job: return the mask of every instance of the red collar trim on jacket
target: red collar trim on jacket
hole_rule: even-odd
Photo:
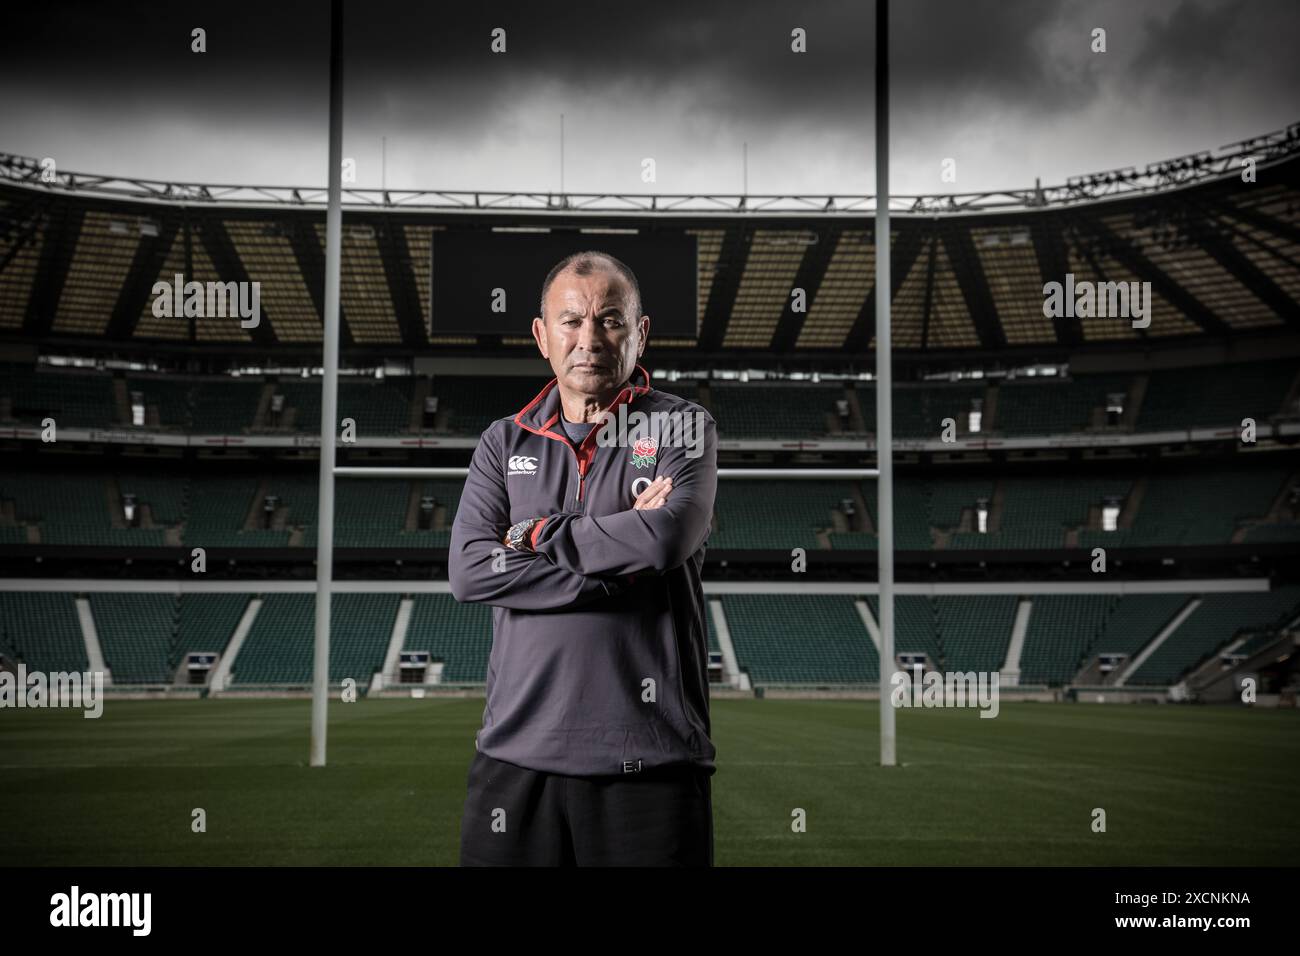
[[[515,424],[528,431],[568,443],[567,437],[552,430],[552,426],[559,420],[561,413],[558,391],[558,378],[553,378],[514,418]],[[650,377],[645,368],[637,364],[627,383],[606,409],[613,411],[621,405],[645,394],[651,390]],[[644,384],[637,384],[638,378],[644,379]],[[541,422],[543,414],[548,416]]]

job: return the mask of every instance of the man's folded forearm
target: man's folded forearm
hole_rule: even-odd
[[[584,575],[558,567],[541,554],[513,551],[500,545],[488,550],[472,549],[450,556],[448,574],[453,596],[460,602],[483,603],[519,610],[541,611],[573,608],[618,593],[626,587],[624,583],[597,575]]]
[[[583,575],[604,575],[661,574],[683,564],[699,547],[707,532],[707,522],[692,509],[677,514],[666,508],[650,510],[630,510],[600,517],[565,513],[550,516],[534,537],[534,551],[548,558],[560,569]]]

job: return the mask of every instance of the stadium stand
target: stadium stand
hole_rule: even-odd
[[[929,385],[898,388],[894,396],[894,435],[900,439],[938,439],[943,429],[943,420],[953,418],[957,435],[969,434],[968,418],[974,401],[985,396],[985,385]],[[873,433],[876,411],[873,391],[869,409],[864,407],[863,413]]]
[[[105,663],[113,677],[114,683],[149,684],[169,683],[172,679],[171,652],[177,625],[178,601],[172,594],[129,594],[97,593],[88,597]]]
[[[880,659],[850,597],[827,595],[723,595],[721,600],[739,665],[755,686],[858,685],[876,681]],[[250,598],[244,594],[195,595],[92,593],[88,599],[103,655],[115,686],[172,684],[181,681],[177,671],[191,651],[223,653]],[[1097,653],[1132,656],[1148,644],[1194,594],[1092,595],[1035,595],[1020,663],[1020,684],[1067,685]],[[1004,663],[1017,601],[1014,595],[943,597],[896,596],[896,653],[927,655],[929,669],[996,672]],[[1300,614],[1300,585],[1263,593],[1210,594],[1127,683],[1160,687],[1174,682],[1243,631],[1251,632],[1286,624]],[[31,669],[84,671],[89,667],[72,594],[0,593],[0,651],[11,665],[22,661]],[[235,685],[305,686],[310,680],[314,606],[311,594],[269,595],[234,665]],[[412,615],[402,650],[425,651],[442,666],[441,684],[482,684],[489,664],[491,608],[459,604],[447,594],[414,595]],[[331,650],[331,682],[352,676],[363,689],[382,662],[400,597],[392,594],[343,594],[335,597],[335,627]],[[711,614],[708,618],[710,651],[721,650]],[[879,622],[879,599],[864,597],[874,619]],[[1270,630],[1254,638],[1256,643],[1274,640]],[[33,627],[34,614],[52,626]]]
[[[971,478],[902,476],[895,482],[895,536],[899,550],[1037,549],[1155,547],[1297,540],[1300,524],[1293,520],[1269,521],[1265,516],[1293,473],[1286,466],[1214,466],[1197,473],[1152,476]],[[32,528],[41,543],[101,546],[316,547],[318,477],[308,473],[219,476],[133,471],[89,472],[74,476],[28,474],[0,477],[0,542],[22,544]],[[771,480],[721,483],[715,504],[716,526],[708,542],[711,549],[876,549],[876,492],[869,482]],[[446,548],[459,497],[461,482],[343,479],[336,486],[336,546],[351,548]],[[1121,503],[1119,526],[1115,531],[1099,531],[1101,506],[1111,498]],[[135,495],[139,526],[125,527],[121,519],[122,496]],[[981,498],[988,509],[988,532],[978,532],[976,513]],[[419,503],[431,497],[434,511],[422,526]],[[274,496],[276,507],[267,517],[265,497]],[[1139,481],[1145,492],[1134,500]]]
[[[1245,531],[1242,541],[1253,543],[1269,543],[1292,542],[1300,541],[1300,522],[1294,521],[1253,525]]]
[[[1241,363],[1208,369],[1200,368],[1170,369],[1152,372],[1138,421],[1138,430],[1153,431],[1221,426],[1240,427],[1243,417],[1253,417],[1258,422],[1265,422],[1280,411],[1284,399],[1297,376],[1297,363],[1292,359],[1270,362]]]
[[[126,387],[129,395],[139,394],[144,410],[144,418],[141,428],[161,428],[182,431],[188,430],[192,424],[192,395],[195,385],[194,381],[167,377],[126,377]]]
[[[953,478],[931,482],[928,498],[930,525],[936,529],[946,531],[960,530],[964,525],[973,531],[973,512],[978,501],[984,499],[991,501],[995,487],[994,480],[985,478]]]
[[[407,651],[428,651],[432,661],[443,662],[442,682],[450,684],[467,683],[480,683],[486,680],[491,643],[491,608],[484,605],[460,604],[447,594],[422,594],[414,597],[411,618],[403,649]]]
[[[895,547],[900,550],[928,550],[934,547],[932,531],[931,500],[933,489],[931,483],[908,477],[898,477],[894,486],[894,519]],[[832,547],[846,549],[863,549],[874,550],[878,548],[878,538],[875,530],[868,532],[855,531],[845,532],[833,531],[830,536]],[[877,495],[873,487],[858,485],[874,530],[878,523]]]
[[[82,632],[73,595],[69,593],[29,593],[0,591],[0,648],[11,663],[24,663],[28,669],[49,673],[78,671],[85,672],[89,666]]]
[[[1017,600],[1009,594],[965,597],[942,596],[934,598],[939,640],[943,653],[942,666],[947,670],[990,672],[999,670],[1004,662],[1011,635]]]
[[[116,485],[122,495],[133,494],[138,507],[148,510],[150,520],[153,524],[165,527],[173,527],[181,524],[185,517],[184,482],[163,474],[152,474],[137,472],[118,472]]]
[[[943,654],[939,639],[938,622],[935,606],[931,598],[914,595],[896,595],[895,600],[895,650],[897,654],[926,653],[932,668],[937,669],[942,668]],[[878,626],[880,619],[879,598],[874,594],[866,598],[871,613]]]
[[[787,550],[797,547],[815,549],[823,546],[818,536],[833,526],[833,512],[839,509],[842,500],[853,497],[853,488],[848,482],[826,481],[789,482],[749,480],[721,485],[715,499],[716,528],[709,538],[709,547],[718,548],[754,549],[775,548]]]
[[[1207,658],[1241,631],[1283,623],[1295,616],[1300,609],[1300,586],[1292,585],[1264,593],[1218,594],[1204,595],[1201,604],[1145,662],[1127,681],[1131,684],[1173,684],[1181,675]]]
[[[1192,546],[1226,578],[1300,540],[1300,518],[1285,493],[1300,473],[1282,427],[1300,420],[1300,366],[1284,337],[1297,325],[1296,148],[1291,134],[1267,186],[1242,191],[1230,175],[1092,204],[1072,193],[1015,207],[897,217],[895,246],[893,434],[901,445],[895,484],[895,544],[912,572],[930,565],[937,581],[982,580],[985,560],[1043,578],[1049,563],[1022,551],[1144,547],[1176,561]],[[234,554],[230,574],[276,576],[288,561],[305,577],[318,539],[317,480],[309,441],[321,426],[319,277],[324,215],[287,193],[256,210],[215,201],[178,208],[149,188],[133,196],[125,179],[107,212],[90,181],[42,184],[0,179],[0,223],[6,236],[28,236],[0,256],[0,329],[16,341],[0,367],[0,422],[24,460],[0,475],[0,546],[18,563],[61,549],[94,567],[98,548],[132,548],[132,560],[173,562],[163,547],[286,549],[286,554]],[[659,388],[703,405],[719,423],[723,467],[869,465],[871,454],[853,442],[875,432],[876,388],[868,375],[873,251],[869,232],[827,227],[826,217],[808,211],[756,229],[741,216],[683,225],[646,212],[628,215],[697,241],[697,334],[651,339],[645,363]],[[475,437],[530,402],[550,378],[528,335],[440,334],[432,321],[431,233],[449,228],[439,210],[349,210],[341,285],[344,366],[337,411],[374,443],[339,453],[350,462],[464,464]],[[881,666],[852,597],[775,593],[721,598],[738,661],[755,684],[849,685],[875,681]],[[874,481],[721,481],[708,551],[877,550],[879,519]],[[172,683],[187,651],[225,652],[248,595],[90,593],[88,603],[116,683]],[[1138,655],[1194,595],[1035,595],[1020,661],[1021,683],[1063,686],[1101,654]],[[389,574],[441,579],[461,485],[453,480],[338,481],[335,547],[421,550],[418,571],[397,570],[411,555],[347,555]],[[897,598],[897,651],[925,654],[937,668],[996,671],[1006,656],[1018,598],[1011,595],[907,596]],[[1153,688],[1175,680],[1244,627],[1269,626],[1291,602],[1284,590],[1268,595],[1206,594],[1204,605],[1147,660],[1132,683]],[[310,679],[311,596],[271,594],[233,665],[235,686],[302,685]],[[491,609],[420,593],[405,645],[442,661],[444,683],[480,683],[488,670]],[[198,277],[263,281],[265,320],[257,331],[221,318],[163,321],[133,291],[180,271],[189,254]],[[11,659],[84,666],[86,653],[70,592],[0,598],[0,653]],[[1065,270],[1130,283],[1160,272],[1149,329],[1099,316],[1043,321],[1043,279]],[[366,679],[383,660],[399,595],[337,597],[330,676]],[[1150,221],[1182,221],[1190,210],[1221,225],[1173,243],[1150,241]],[[51,416],[65,429],[113,429],[50,449],[19,432]],[[1227,441],[1244,416],[1276,430],[1265,450]],[[808,286],[809,312],[792,312],[785,298],[795,278]],[[933,448],[948,417],[966,443],[953,452]],[[868,558],[819,554],[833,575]],[[728,577],[744,577],[749,555],[724,554]],[[1119,502],[1118,529],[1102,531],[1102,506]],[[121,514],[125,495],[137,504],[134,527]],[[555,210],[559,232],[583,224]],[[49,232],[55,221],[76,223],[74,235]],[[459,209],[475,231],[490,220]],[[711,615],[708,646],[721,650]]]
[[[353,418],[357,434],[370,436],[399,434],[408,431],[411,418],[411,379],[387,379],[379,382],[372,379],[367,381],[347,380],[339,382],[338,401],[338,419]],[[285,411],[276,423],[267,423],[263,430],[288,430],[297,432],[320,433],[320,415],[321,384],[318,378],[267,384],[273,395],[277,393],[284,396]]]
[[[192,393],[192,428],[194,434],[245,434],[253,428],[264,386],[262,382],[241,380],[203,381],[196,384]]]
[[[278,418],[268,414],[258,430],[284,430],[296,432],[320,433],[320,415],[321,389],[319,383],[307,380],[268,383],[266,388],[273,395],[283,395],[284,407]],[[347,416],[343,403],[345,389],[354,383],[339,382],[338,396],[340,421]]]
[[[0,500],[13,500],[16,521],[37,529],[40,543],[52,545],[160,547],[166,542],[163,528],[126,527],[109,503],[121,501],[120,493],[115,492],[112,477],[105,474],[77,475],[40,473],[0,476]],[[174,507],[174,493],[160,491],[157,497],[164,510]]]
[[[341,383],[338,398],[340,418],[350,417],[355,420],[358,433],[366,435],[392,435],[407,432],[410,424],[413,380],[408,378],[389,378],[381,382],[364,382],[352,381]],[[319,402],[320,390],[318,386],[314,393]],[[318,420],[318,411],[314,417]]]
[[[1107,400],[1112,393],[1128,394],[1133,376],[1118,374],[1114,375],[1087,375],[1065,380],[1053,380],[1040,377],[1015,379],[1003,383],[997,393],[996,422],[984,423],[984,430],[991,430],[1007,436],[1058,435],[1079,432],[1104,424]]]
[[[1193,428],[1238,426],[1244,408],[1261,424],[1282,415],[1284,399],[1297,391],[1296,362],[1278,359],[1207,368],[1162,369],[1146,374],[1084,374],[1068,378],[1016,377],[996,387],[996,410],[987,409],[980,432],[1011,437],[1047,436],[1094,431],[1160,432]],[[130,427],[132,396],[139,395],[145,410],[142,428],[205,434],[319,433],[320,379],[225,378],[149,375],[117,379],[108,371],[37,368],[10,363],[2,366],[5,378],[0,387],[0,420],[35,425],[49,414],[63,427]],[[708,400],[697,381],[655,380],[655,387],[699,403],[714,415],[723,439],[821,439],[872,434],[875,428],[875,395],[869,382],[821,385],[783,381],[747,384],[718,379],[707,384]],[[339,384],[339,418],[354,418],[359,436],[384,436],[410,433],[416,395],[425,387],[440,401],[434,432],[476,436],[496,419],[513,415],[537,394],[548,380],[543,368],[536,376],[438,376],[431,382],[423,376],[345,378]],[[943,418],[953,417],[959,437],[970,437],[968,413],[989,394],[990,385],[916,381],[895,386],[895,438],[937,440]],[[1136,392],[1143,396],[1134,409],[1126,406],[1122,422],[1107,425],[1107,396]],[[284,409],[276,414],[271,398],[283,397]],[[1141,389],[1133,384],[1143,377],[1149,380]],[[844,399],[848,418],[836,407]]]
[[[371,482],[344,480],[337,483],[336,494],[335,547],[372,547],[405,546],[408,533],[404,531],[410,495],[410,483],[397,481]],[[314,548],[317,540],[317,522],[304,530],[303,545]]]
[[[879,656],[850,598],[788,595],[724,595],[721,600],[741,668],[749,673],[753,684],[857,684],[876,681],[879,676]]]
[[[1133,655],[1152,640],[1188,602],[1190,596],[1183,594],[1129,594],[1120,597],[1102,623],[1101,631],[1087,652],[1094,653]]]
[[[314,613],[314,596],[301,594],[272,594],[265,598],[261,610],[236,659],[232,672],[235,685],[306,685],[311,681]],[[373,673],[381,668],[400,599],[393,594],[340,594],[334,596],[329,672],[331,682],[337,683],[346,678],[355,678],[359,691],[364,692]]]
[[[464,376],[442,375],[434,378],[431,392],[439,398],[439,417],[446,410],[446,430],[458,434],[479,435],[495,420],[516,414],[535,397],[546,383],[544,378],[504,378],[488,379],[478,376]]]
[[[39,425],[46,417],[53,418],[61,428],[74,424],[89,427],[107,427],[113,423],[114,401],[110,376],[101,374],[33,367],[10,363],[3,368],[3,399],[0,403],[0,417],[7,421]]]
[[[1261,465],[1248,469],[1216,467],[1174,475],[1157,475],[1150,477],[1131,528],[1110,532],[1087,530],[1080,533],[1080,546],[1149,547],[1220,544],[1231,541],[1242,520],[1258,518],[1266,513],[1288,474],[1288,469]]]
[[[1020,683],[1039,683],[1058,686],[1068,683],[1085,663],[1088,649],[1095,644],[1120,597],[1115,595],[1035,595],[1032,599],[1031,612],[1020,660]]]
[[[223,653],[248,603],[248,596],[239,594],[163,594],[91,593],[89,602],[104,658],[115,685],[134,684],[172,684],[184,676],[177,673],[187,654],[194,652]]]
[[[169,667],[173,669],[183,662],[185,655],[195,652],[223,653],[250,601],[247,594],[183,594],[178,598],[179,628],[168,661]]]
[[[184,530],[183,540],[185,547],[288,547],[291,533],[283,528],[247,527],[260,481],[254,477],[192,477],[188,491],[190,510]]]
[[[726,423],[726,437],[733,439],[774,438],[814,439],[829,436],[838,421],[835,402],[845,396],[842,388],[813,385],[794,385],[783,383],[772,385],[716,382],[710,388],[711,412],[717,421]]]
[[[998,482],[1002,495],[1000,505],[991,507],[988,533],[957,531],[951,536],[949,548],[991,548],[995,549],[1028,548],[1059,549],[1067,546],[1067,531],[1087,525],[1090,508],[1098,507],[1107,495],[1127,496],[1131,484],[1124,478],[1085,479],[1081,478],[1008,478]]]

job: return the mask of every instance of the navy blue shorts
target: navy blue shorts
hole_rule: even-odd
[[[690,765],[656,768],[636,773],[611,776],[571,776],[527,770],[477,752],[470,767],[461,831],[460,866],[713,866],[713,837],[710,770]]]

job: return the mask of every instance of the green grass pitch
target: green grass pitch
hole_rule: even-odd
[[[874,701],[715,700],[711,708],[720,769],[712,780],[717,865],[1291,865],[1300,846],[1293,810],[1300,791],[1300,712],[1180,706],[1004,704],[997,719],[979,719],[977,709],[898,712],[899,768],[878,767],[878,706]],[[110,697],[99,720],[85,720],[77,710],[0,710],[0,812],[5,820],[0,865],[455,865],[467,767],[484,705],[480,699],[381,699],[331,703],[328,768],[308,768],[308,700],[113,701]],[[191,832],[191,811],[206,810],[207,832]],[[791,832],[793,809],[806,810],[807,832]],[[1106,833],[1092,832],[1093,808],[1106,811]]]

